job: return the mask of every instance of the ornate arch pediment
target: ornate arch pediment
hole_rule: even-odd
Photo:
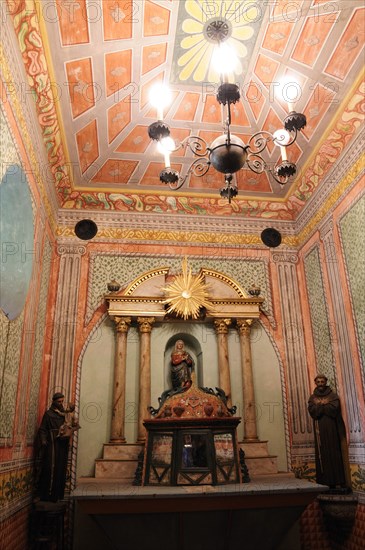
[[[249,296],[242,287],[235,281],[230,277],[218,271],[208,268],[202,268],[201,273],[205,276],[206,280],[208,278],[215,282],[215,284],[211,285],[216,292],[220,289],[222,289],[222,292],[226,291],[227,294],[233,292],[240,298],[246,298]]]
[[[161,267],[163,268],[154,269],[150,271],[146,272],[139,276],[127,286],[123,293],[125,296],[138,295],[146,293],[151,294],[151,290],[156,291],[159,287],[159,281],[163,278],[164,281],[170,269],[169,267]],[[152,282],[152,288],[150,287]]]
[[[159,320],[166,319],[166,306],[169,302],[167,295],[167,286],[182,277],[182,273],[170,274],[170,267],[161,267],[141,274],[136,278],[123,290],[106,295],[109,313],[112,316],[134,315],[139,316],[143,315],[152,316]],[[204,318],[214,318],[228,316],[233,316],[237,318],[258,318],[260,314],[260,307],[264,299],[258,296],[250,296],[235,280],[223,273],[209,268],[202,267],[198,275],[193,277],[200,278],[207,291],[207,299],[210,305],[205,313]]]

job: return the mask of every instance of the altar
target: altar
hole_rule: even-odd
[[[329,488],[304,480],[296,479],[293,474],[274,474],[254,477],[250,483],[242,484],[190,486],[130,486],[117,479],[101,479],[89,478],[79,479],[77,488],[73,492],[72,497],[76,503],[76,522],[78,526],[75,543],[78,550],[87,550],[91,548],[137,548],[141,550],[151,550],[152,541],[160,540],[158,548],[168,548],[172,550],[201,550],[202,546],[214,550],[241,550],[243,543],[246,550],[300,549],[300,541],[298,520],[305,509],[317,496]]]
[[[118,546],[122,532],[124,548],[150,549],[151,540],[163,540],[164,547],[179,550],[199,550],[203,539],[207,548],[234,550],[242,547],[267,549],[283,544],[294,549],[299,539],[297,520],[305,509],[325,487],[295,478],[290,472],[279,473],[276,456],[270,455],[268,438],[260,437],[256,397],[263,386],[255,387],[251,332],[263,315],[262,306],[264,299],[256,286],[246,290],[225,274],[202,267],[195,285],[205,292],[204,305],[200,304],[195,315],[184,315],[170,306],[174,303],[164,290],[176,284],[188,299],[196,297],[191,285],[182,291],[183,274],[171,275],[166,267],[143,274],[121,291],[117,284],[110,286],[106,299],[108,318],[113,321],[115,343],[113,381],[111,391],[109,437],[102,445],[102,456],[95,459],[94,475],[79,476],[72,497],[76,504],[76,518],[80,539],[76,541],[80,550],[92,543],[98,547]],[[135,438],[128,437],[128,381],[127,372],[132,367],[136,383]],[[277,438],[277,417],[272,414],[281,401],[270,394],[270,399],[260,398],[270,413],[267,434]],[[242,484],[242,451],[252,480]],[[186,355],[184,362],[173,364],[173,351]],[[86,423],[79,436],[86,438],[88,427]],[[158,386],[156,378],[160,380],[159,393],[152,389]],[[275,375],[270,362],[270,380]],[[239,413],[234,409],[237,402],[241,403]],[[270,547],[266,539],[270,530]],[[96,392],[93,379],[92,396]],[[128,353],[134,345],[134,355]]]

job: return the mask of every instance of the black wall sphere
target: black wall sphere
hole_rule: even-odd
[[[281,243],[282,238],[280,232],[273,228],[267,228],[261,232],[261,239],[264,244],[269,247],[274,247],[272,248],[278,247]]]
[[[78,222],[75,226],[75,233],[77,237],[83,240],[89,240],[93,238],[97,233],[98,229],[96,224],[94,221],[87,219],[83,219]]]

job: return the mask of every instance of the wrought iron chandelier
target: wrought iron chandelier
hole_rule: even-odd
[[[221,62],[219,71],[220,75],[220,84],[217,91],[216,99],[222,110],[222,119],[223,133],[209,145],[201,136],[191,135],[181,141],[177,141],[172,138],[169,125],[163,120],[163,111],[168,102],[165,88],[155,89],[155,98],[150,99],[151,103],[157,108],[158,120],[149,125],[148,132],[150,138],[159,143],[161,152],[165,159],[165,167],[160,173],[160,180],[174,190],[180,189],[191,174],[202,177],[207,173],[211,166],[224,175],[224,185],[220,190],[221,197],[227,198],[230,202],[238,193],[237,185],[233,176],[239,170],[246,167],[257,174],[268,172],[280,185],[285,185],[291,177],[295,175],[297,169],[295,163],[288,161],[287,148],[295,142],[298,134],[306,125],[306,115],[295,112],[293,103],[288,102],[289,112],[283,122],[283,128],[272,133],[263,130],[253,134],[246,144],[237,136],[231,133],[231,106],[240,100],[240,90],[237,84],[229,82],[228,74],[235,55],[232,50],[228,51],[224,42],[228,36],[227,21],[218,19],[213,21],[205,31],[210,40],[216,43],[215,50]],[[191,163],[185,175],[181,176],[178,171],[171,168],[170,155],[182,148],[189,148],[196,158]],[[268,164],[262,154],[271,142],[280,147],[281,157],[273,167]]]

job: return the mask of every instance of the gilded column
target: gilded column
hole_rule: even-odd
[[[228,398],[228,406],[231,407],[231,393],[230,370],[229,366],[228,343],[228,335],[229,327],[231,324],[231,319],[215,319],[214,322],[215,330],[217,335],[218,355],[219,381],[219,387],[223,389]]]
[[[114,375],[113,398],[111,429],[111,443],[125,443],[125,392],[126,370],[127,336],[131,323],[131,317],[121,317],[115,316],[114,320],[116,324],[116,342],[114,364]]]
[[[244,437],[244,441],[254,441],[258,440],[257,434],[256,417],[256,411],[254,389],[251,352],[250,333],[253,320],[251,319],[240,320],[237,320],[238,332],[239,330],[241,357],[242,376],[243,398],[243,415]]]
[[[138,434],[137,442],[144,442],[146,438],[145,432],[145,428],[143,425],[143,421],[147,416],[147,408],[151,402],[151,359],[150,355],[151,351],[151,336],[152,326],[155,321],[155,317],[138,317],[137,319],[140,335],[140,349],[139,394]]]

